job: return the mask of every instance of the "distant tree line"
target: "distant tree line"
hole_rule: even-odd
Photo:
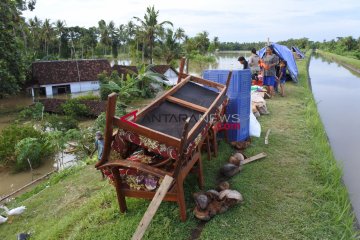
[[[159,11],[155,10],[154,6],[147,8],[143,18],[134,17],[125,24],[116,25],[113,21],[107,22],[101,19],[96,26],[87,28],[76,26],[67,26],[64,20],[53,21],[49,19],[42,20],[36,17],[26,20],[22,15],[22,11],[28,9],[33,10],[35,6],[35,0],[1,0],[0,5],[1,12],[0,17],[0,79],[1,83],[0,98],[15,94],[20,90],[24,83],[32,61],[39,60],[73,59],[92,58],[118,58],[120,54],[126,54],[127,57],[131,57],[135,63],[150,63],[154,60],[171,64],[182,56],[193,58],[214,51],[218,48],[219,40],[216,36],[211,42],[208,32],[204,31],[193,37],[189,37],[182,28],[173,29],[173,24],[169,21],[159,22]]]

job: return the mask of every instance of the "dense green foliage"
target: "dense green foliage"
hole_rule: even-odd
[[[41,120],[43,115],[43,109],[44,107],[42,103],[38,102],[31,106],[26,108],[19,112],[18,117],[19,119],[24,121],[31,120]]]
[[[8,165],[16,165],[16,157],[15,153],[16,145],[22,140],[26,138],[33,138],[38,140],[39,142],[44,143],[45,139],[44,135],[40,132],[36,130],[31,126],[25,125],[19,125],[13,124],[3,129],[0,135],[0,164],[5,166]]]
[[[18,142],[15,146],[15,152],[16,158],[15,171],[21,171],[26,170],[31,168],[33,169],[39,167],[44,159],[52,154],[54,149],[51,146],[47,141],[41,141],[41,139],[26,137]]]
[[[87,117],[89,113],[89,109],[88,108],[85,104],[81,103],[79,99],[75,98],[71,99],[69,99],[64,103],[61,106],[61,108],[65,115],[73,117],[73,118],[78,117]]]
[[[31,55],[28,51],[27,26],[24,20],[21,16],[21,11],[27,8],[32,9],[36,1],[12,0],[2,0],[0,3],[0,57],[0,99],[9,95],[17,93],[20,89],[21,85],[25,82],[26,66],[29,62]]]

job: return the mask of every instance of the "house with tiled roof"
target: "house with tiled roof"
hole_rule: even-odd
[[[32,83],[30,88],[33,96],[34,96],[36,92],[43,95],[50,96],[63,93],[75,93],[98,90],[100,86],[98,76],[100,73],[104,72],[111,73],[111,67],[109,61],[105,59],[95,59],[93,60],[73,60],[51,61],[41,61],[33,62],[32,67]]]

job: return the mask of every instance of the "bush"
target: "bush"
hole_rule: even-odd
[[[50,129],[64,132],[68,131],[70,129],[77,129],[78,127],[78,122],[77,120],[70,116],[61,116],[53,114],[47,117],[45,122],[44,124],[44,128],[50,128]]]
[[[38,102],[34,104],[34,105],[24,109],[18,114],[18,118],[21,120],[25,121],[26,120],[41,120],[42,116],[43,108],[44,107],[42,103]]]
[[[85,104],[79,103],[81,102],[77,99],[70,99],[65,102],[65,103],[61,105],[61,108],[65,115],[73,117],[87,117],[89,112],[89,110]]]
[[[15,151],[15,147],[17,143],[26,138],[35,138],[40,141],[44,141],[44,137],[42,133],[36,130],[31,126],[26,126],[13,124],[2,130],[0,137],[0,163],[6,166],[10,165],[14,165],[16,161]]]
[[[81,101],[84,100],[89,101],[87,100],[95,101],[100,100],[100,97],[96,95],[95,95],[92,93],[87,93],[89,94],[79,96],[74,99]]]
[[[39,167],[41,164],[43,159],[48,156],[52,154],[53,152],[49,143],[48,145],[46,141],[40,141],[38,140],[40,139],[27,137],[18,142],[15,147],[16,162],[15,167],[15,171],[21,171],[25,170],[30,169],[30,167],[29,163],[30,161],[32,169]]]

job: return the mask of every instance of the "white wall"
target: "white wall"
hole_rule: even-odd
[[[75,93],[88,91],[92,91],[99,90],[99,81],[86,81],[82,82],[78,82],[70,83],[70,85],[71,93]]]
[[[71,94],[72,93],[76,93],[90,91],[95,91],[100,89],[99,81],[95,80],[97,81],[88,81],[76,82],[66,83],[56,84],[42,85],[39,87],[45,87],[46,89],[46,96],[52,96],[53,94],[52,87],[55,86],[66,85],[70,85]]]

